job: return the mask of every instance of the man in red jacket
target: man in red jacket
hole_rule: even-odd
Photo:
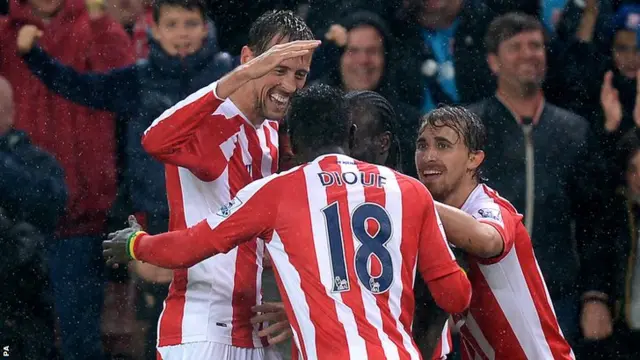
[[[103,268],[100,250],[100,234],[105,231],[105,219],[115,197],[116,185],[114,122],[113,115],[76,105],[50,92],[28,69],[18,55],[16,40],[18,30],[24,25],[33,24],[44,31],[39,45],[59,60],[81,72],[105,70],[130,64],[134,59],[131,43],[121,26],[104,14],[102,4],[95,0],[85,3],[81,0],[10,0],[9,16],[0,18],[0,75],[5,76],[14,87],[16,110],[15,127],[26,132],[36,144],[54,155],[63,166],[69,194],[66,212],[60,221],[56,241],[51,241],[50,268],[62,340],[62,350],[65,359],[100,359],[102,351],[100,336],[100,316],[103,299]]]

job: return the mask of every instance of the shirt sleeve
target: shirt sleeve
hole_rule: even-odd
[[[489,225],[495,228],[502,238],[504,245],[502,253],[497,257],[483,259],[477,258],[480,263],[487,264],[497,263],[501,260],[510,252],[514,245],[515,237],[515,224],[522,218],[518,214],[513,214],[502,206],[498,202],[492,200],[485,200],[472,204],[470,209],[465,210],[478,221]]]
[[[183,230],[170,232],[157,235],[145,235],[137,239],[132,246],[135,259],[165,268],[188,268],[210,257],[220,253],[226,253],[242,243],[250,241],[258,237],[270,241],[277,217],[279,196],[277,185],[273,176],[253,182],[238,192],[236,197],[193,227]]]
[[[142,145],[146,152],[161,162],[174,165],[188,169],[203,181],[214,181],[224,170],[236,143],[224,144],[233,134],[232,127],[226,125],[230,120],[221,115],[219,119],[214,114],[219,107],[225,101],[216,95],[217,82],[214,83],[194,93],[167,110],[159,117],[153,123],[144,133],[142,139]],[[224,148],[228,145],[232,146],[224,152]],[[200,145],[207,143],[206,150]],[[211,146],[212,142],[219,146]],[[207,151],[213,149],[213,154]]]

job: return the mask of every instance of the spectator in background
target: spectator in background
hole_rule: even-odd
[[[218,52],[214,37],[208,30],[203,3],[198,0],[156,0],[153,5],[153,24],[151,29],[150,52],[148,60],[139,62],[133,65],[108,72],[81,73],[56,61],[42,47],[35,45],[38,35],[37,29],[23,28],[20,32],[21,44],[18,49],[29,68],[49,89],[76,103],[96,109],[109,111],[117,114],[119,119],[126,119],[126,154],[124,182],[133,211],[138,215],[148,232],[159,233],[167,231],[169,217],[163,164],[149,156],[143,149],[140,142],[143,133],[162,112],[194,92],[217,80],[232,69],[230,55]],[[156,303],[162,302],[166,293],[166,285],[158,287],[148,283],[158,279],[170,278],[170,270],[162,271],[150,265],[140,263],[135,265],[140,275],[147,280],[142,286],[147,293],[156,294]],[[155,326],[150,326],[148,349],[154,353]],[[162,308],[158,307],[150,322],[156,321]]]
[[[64,360],[84,358],[100,359],[103,355],[100,331],[101,308],[103,303],[104,269],[100,240],[105,228],[107,215],[116,195],[116,179],[114,119],[110,113],[94,111],[68,101],[50,92],[40,80],[31,75],[26,65],[18,55],[16,40],[19,29],[28,24],[35,26],[46,32],[39,44],[58,61],[80,71],[94,70],[101,71],[130,64],[134,59],[130,41],[120,26],[109,16],[105,16],[103,7],[99,1],[84,2],[79,0],[11,0],[9,15],[0,20],[0,74],[6,77],[14,88],[16,111],[15,127],[29,135],[35,144],[54,155],[63,167],[69,192],[66,212],[60,221],[55,240],[50,239],[50,269],[61,338]]]
[[[486,37],[488,63],[497,78],[498,88],[495,95],[469,107],[485,122],[488,136],[484,174],[502,196],[511,200],[516,209],[524,215],[524,222],[531,236],[536,255],[554,305],[559,324],[567,340],[574,343],[578,336],[578,319],[579,293],[583,289],[578,286],[579,260],[585,265],[597,260],[590,258],[597,241],[595,221],[602,209],[596,195],[598,188],[596,171],[602,171],[591,144],[588,123],[579,116],[545,101],[542,86],[547,68],[543,26],[537,19],[527,15],[511,13],[497,18],[492,22]],[[573,226],[575,221],[575,241]]]
[[[638,34],[640,34],[640,5],[621,7],[614,18],[612,30],[609,34],[611,45],[607,53],[602,54],[592,40],[596,31],[594,18],[598,16],[600,10],[597,6],[585,9],[582,22],[577,34],[579,41],[570,53],[573,71],[567,74],[574,85],[571,92],[578,101],[573,102],[572,107],[591,120],[592,127],[598,136],[609,160],[615,159],[616,144],[626,132],[640,122],[640,104],[636,103],[637,74],[640,69],[640,48],[638,42]],[[584,77],[586,73],[594,76]],[[597,4],[595,0],[588,1]]]
[[[597,256],[599,261],[590,264],[599,275],[593,289],[599,291],[602,295],[591,298],[583,304],[582,329],[586,338],[595,341],[589,344],[589,359],[598,360],[630,360],[640,358],[640,268],[638,252],[640,208],[640,141],[638,130],[633,129],[623,136],[617,147],[616,171],[610,173],[619,180],[620,185],[605,212],[603,223],[606,227],[607,243],[602,246]]]
[[[405,162],[397,165],[402,167],[408,176],[416,176],[415,167],[412,160],[412,152],[415,147],[413,139],[419,122],[420,112],[415,108],[401,101],[394,87],[394,70],[392,65],[393,39],[384,21],[374,13],[361,11],[352,14],[344,19],[338,24],[333,25],[326,36],[334,45],[325,45],[325,49],[333,53],[332,66],[325,70],[325,74],[319,81],[346,91],[361,90],[375,91],[390,101],[396,110],[398,126],[398,136],[400,151]]]
[[[451,104],[468,103],[482,99],[487,94],[495,90],[495,85],[485,61],[485,49],[483,37],[490,22],[496,15],[480,0],[437,0],[433,1],[407,0],[400,14],[391,25],[391,30],[397,40],[398,48],[394,49],[392,63],[399,70],[395,79],[399,98],[425,113],[440,103]]]
[[[121,24],[124,29],[131,39],[134,47],[135,55],[137,59],[146,59],[149,53],[148,32],[152,25],[153,21],[151,1],[147,0],[107,0],[106,12]]]
[[[11,86],[5,78],[0,77],[0,255],[0,281],[2,288],[0,295],[0,345],[9,347],[11,357],[30,359],[52,359],[54,354],[54,325],[53,302],[44,255],[45,243],[51,242],[59,215],[63,213],[67,194],[62,170],[52,156],[32,145],[26,133],[13,128],[14,104]]]

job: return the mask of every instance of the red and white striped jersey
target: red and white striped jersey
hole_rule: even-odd
[[[265,240],[277,274],[278,284],[294,334],[294,340],[304,359],[358,360],[375,359],[421,359],[411,334],[414,305],[413,285],[417,268],[427,283],[437,304],[446,311],[459,312],[467,308],[471,287],[449,248],[431,196],[425,187],[416,180],[383,167],[356,161],[344,155],[325,155],[308,164],[252,183],[240,191],[235,198],[206,220],[188,230],[140,237],[132,244],[135,258],[165,267],[185,266],[217,253],[228,251],[250,238],[259,236]],[[194,248],[180,247],[181,237],[187,237]]]
[[[191,95],[163,113],[145,132],[142,143],[146,151],[166,165],[166,181],[168,201],[170,209],[170,230],[185,229],[198,223],[230,201],[240,189],[253,181],[276,172],[278,161],[278,122],[265,120],[259,127],[251,124],[230,99],[219,99],[215,92],[216,82]],[[254,239],[226,253],[207,259],[187,269],[175,270],[158,326],[158,347],[200,341],[210,341],[248,348],[266,346],[266,341],[257,336],[258,328],[250,323],[251,307],[261,302],[261,282],[264,241]],[[189,248],[189,238],[184,238],[182,247]]]
[[[469,255],[468,260],[470,268],[469,275],[473,290],[471,305],[464,317],[464,323],[461,327],[462,347],[463,359],[473,360],[477,359],[544,360],[575,359],[574,354],[561,332],[543,276],[538,266],[530,238],[522,222],[522,217],[510,203],[484,184],[480,184],[472,192],[461,209],[481,222],[491,225],[499,232],[504,241],[504,252],[497,258],[483,259]]]

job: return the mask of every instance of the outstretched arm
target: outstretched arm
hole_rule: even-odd
[[[188,268],[214,255],[227,252],[244,242],[250,241],[259,236],[265,240],[269,239],[276,219],[279,197],[277,185],[271,182],[275,177],[270,177],[253,182],[241,190],[234,199],[215,213],[210,214],[207,218],[191,228],[155,235],[149,235],[141,231],[134,218],[130,228],[109,235],[109,240],[103,241],[104,253],[109,265],[130,260],[138,260],[165,268]]]

